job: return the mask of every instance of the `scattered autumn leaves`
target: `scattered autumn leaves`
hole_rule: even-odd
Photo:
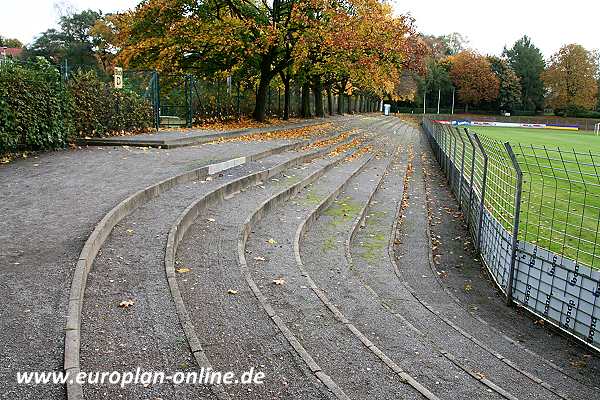
[[[257,141],[282,140],[289,140],[308,139],[312,137],[324,134],[331,129],[332,125],[331,123],[323,123],[305,127],[285,130],[279,130],[271,132],[267,132],[245,135],[229,138],[222,137],[214,141],[210,142],[210,144],[217,144],[234,142]]]
[[[357,130],[353,129],[354,130],[347,131],[335,137],[329,139],[321,140],[303,147],[301,150],[304,151],[324,147],[330,146],[336,143],[340,142],[344,140],[349,136]]]

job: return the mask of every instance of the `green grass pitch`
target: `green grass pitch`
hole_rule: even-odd
[[[521,217],[520,238],[537,244],[596,269],[600,268],[600,137],[588,132],[567,131],[543,129],[486,127],[472,127],[472,132],[503,142],[510,142],[520,160],[526,160]],[[487,198],[488,209],[497,204],[510,204],[511,198],[499,199]],[[487,191],[492,196],[505,192],[499,187]],[[535,173],[527,174],[528,169]],[[537,148],[532,151],[531,144]],[[530,154],[526,158],[521,154]],[[489,184],[494,185],[493,178]],[[555,150],[560,147],[561,153]]]

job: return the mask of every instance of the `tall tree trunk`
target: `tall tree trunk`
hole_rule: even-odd
[[[301,116],[304,118],[308,118],[312,117],[310,107],[310,86],[309,82],[306,82],[302,84],[301,91],[302,91],[301,96]]]
[[[260,79],[256,94],[255,108],[253,114],[253,118],[257,121],[264,122],[266,118],[266,109],[268,98],[268,94],[270,83],[273,77],[271,69],[271,60],[267,57],[263,57],[261,64],[261,70]]]
[[[327,98],[328,108],[328,112],[330,116],[333,116],[333,98],[332,94],[331,85],[327,85]]]
[[[283,116],[283,120],[289,120],[290,116],[290,104],[291,100],[290,85],[290,76],[289,71],[287,73],[281,72],[280,76],[284,85],[284,103]]]
[[[338,93],[338,97],[337,112],[339,115],[343,114],[343,94],[341,88]]]
[[[338,113],[343,115],[344,111],[344,106],[343,108],[344,102],[344,97],[348,98],[349,97],[344,94],[347,84],[347,80],[345,77],[340,83],[340,93],[339,98]]]
[[[314,91],[315,109],[315,115],[321,118],[325,116],[324,110],[323,99],[323,85],[321,79],[318,75],[314,80],[313,91]]]

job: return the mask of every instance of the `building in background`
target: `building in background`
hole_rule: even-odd
[[[21,48],[13,48],[0,46],[0,60],[8,58],[19,58],[24,50]]]

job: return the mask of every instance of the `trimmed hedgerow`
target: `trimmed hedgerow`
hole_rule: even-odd
[[[13,152],[20,149],[35,150],[44,150],[65,147],[70,137],[99,136],[144,131],[151,127],[153,123],[152,107],[144,98],[131,91],[113,89],[110,84],[102,81],[94,71],[80,72],[74,73],[66,84],[62,81],[58,70],[41,57],[33,63],[21,63],[7,60],[0,65],[0,153]]]
[[[64,147],[72,130],[72,121],[70,117],[71,101],[69,94],[61,84],[59,73],[56,68],[43,59],[39,59],[34,63],[25,65],[12,62],[5,62],[0,68],[0,152],[7,152],[16,150],[19,145],[32,150],[43,150]]]
[[[117,133],[143,131],[151,127],[153,123],[153,118],[151,105],[136,93],[126,90],[112,88],[110,84],[103,82],[94,71],[78,71],[70,79],[67,86],[73,100],[73,119],[77,136],[105,136]]]

